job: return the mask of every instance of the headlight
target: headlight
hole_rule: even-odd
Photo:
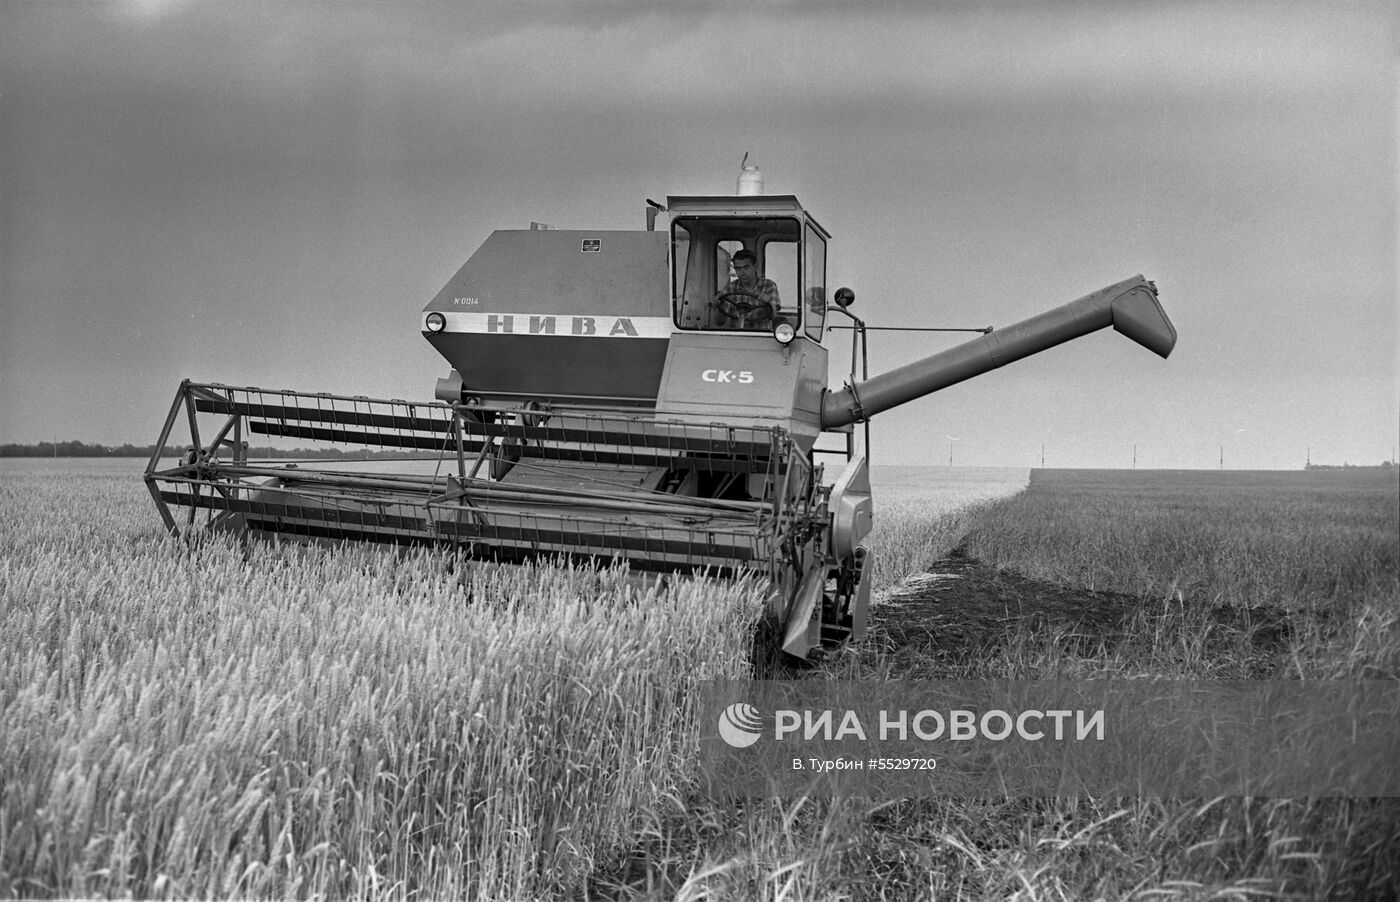
[[[786,346],[794,340],[795,336],[795,329],[793,325],[787,322],[779,322],[774,326],[773,333],[774,338],[782,345]]]
[[[426,326],[428,331],[436,333],[444,331],[446,323],[445,318],[441,312],[430,312],[426,318]]]

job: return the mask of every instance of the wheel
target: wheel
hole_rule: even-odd
[[[716,298],[717,305],[722,313],[727,317],[738,321],[737,329],[762,328],[772,320],[774,313],[772,305],[764,301],[755,293],[742,290],[732,290],[719,293]]]

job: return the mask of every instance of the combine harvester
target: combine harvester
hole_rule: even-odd
[[[474,558],[515,562],[543,556],[607,562],[621,558],[635,571],[758,575],[765,582],[785,653],[798,657],[864,633],[870,585],[869,559],[861,546],[873,519],[865,434],[853,429],[875,414],[1109,325],[1165,358],[1177,339],[1150,282],[1139,276],[903,367],[866,379],[864,324],[849,311],[855,295],[844,287],[827,296],[827,233],[792,195],[764,195],[755,169],[745,169],[736,196],[685,196],[647,205],[645,231],[505,230],[495,231],[420,314],[421,333],[453,368],[436,386],[437,402],[410,402],[182,382],[144,477],[160,514],[173,535],[203,527],[324,539],[449,545]],[[249,446],[278,440],[416,453],[437,460],[435,473],[336,460],[290,462],[250,457]],[[852,329],[851,378],[841,390],[827,388],[829,324],[838,317]],[[181,421],[189,428],[180,465],[161,468]],[[822,434],[835,434],[840,451],[815,447]],[[819,454],[838,456],[835,474],[824,474]]]

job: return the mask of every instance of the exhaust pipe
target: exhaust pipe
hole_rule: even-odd
[[[1108,326],[1166,359],[1176,343],[1177,333],[1158,301],[1155,285],[1140,275],[1089,294],[1072,302],[923,359],[823,396],[821,423],[823,429],[832,429],[861,421],[886,410]]]

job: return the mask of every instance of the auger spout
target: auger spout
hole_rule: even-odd
[[[821,422],[823,430],[842,427],[1060,344],[1112,325],[1116,330],[1164,358],[1172,352],[1178,334],[1159,303],[1154,284],[1140,275],[942,352],[873,377],[839,391],[826,393],[822,401]]]

